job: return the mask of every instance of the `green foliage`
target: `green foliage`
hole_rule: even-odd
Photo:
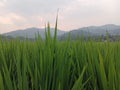
[[[24,41],[18,40],[20,39],[14,40],[4,41],[0,38],[0,90],[120,90],[120,54],[120,43],[118,42],[95,42],[91,40],[87,41],[85,41],[81,39],[75,41],[71,41],[68,37],[68,40],[64,41],[57,41],[57,19],[56,21],[55,30],[55,34],[53,38],[51,37],[50,30],[50,26],[48,22],[48,24],[45,35],[46,35],[46,40],[42,40],[39,35],[37,41],[27,41],[29,40]]]

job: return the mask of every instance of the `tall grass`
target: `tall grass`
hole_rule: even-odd
[[[82,40],[70,41],[72,40],[61,41],[61,42],[57,40],[57,23],[56,21],[55,29],[55,33],[54,38],[51,37],[50,32],[50,27],[49,23],[46,29],[46,40],[42,40],[39,36],[36,41],[22,41],[17,39],[15,40],[6,41],[0,40],[0,90],[120,90],[120,42],[102,42],[86,41]]]

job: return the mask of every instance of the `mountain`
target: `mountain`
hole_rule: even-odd
[[[120,35],[120,26],[112,24],[108,24],[106,25],[98,26],[94,26],[84,27],[77,30],[81,30],[92,33],[95,35],[106,35],[107,31],[110,35]]]
[[[85,27],[73,30],[71,30],[71,31],[64,34],[59,37],[62,39],[63,39],[69,36],[70,33],[70,37],[75,38],[78,36],[82,36],[86,37],[91,36],[104,36],[108,33],[110,33],[108,34],[112,36],[119,35],[120,35],[120,26],[112,24],[106,24],[108,25],[97,26],[93,26]]]
[[[86,37],[91,36],[105,36],[107,32],[108,34],[109,32],[109,35],[113,36],[120,35],[120,26],[118,25],[110,24],[106,24],[108,25],[96,26],[92,26],[80,28],[72,30],[68,32],[63,31],[59,30],[57,31],[58,37],[59,39],[63,39],[68,37],[70,35],[71,38],[77,38],[78,36],[82,36]],[[43,28],[44,29],[38,28],[29,28],[22,30],[18,30],[10,32],[3,34],[5,36],[15,37],[13,38],[18,37],[22,37],[27,38],[25,37],[30,38],[35,38],[36,34],[40,33],[38,34],[40,34],[42,38],[45,38],[45,29]],[[54,28],[51,28],[50,33],[51,31],[51,36],[55,35],[54,34]]]
[[[34,28],[29,28],[22,30],[18,30],[6,33],[2,34],[5,36],[10,36],[16,38],[14,37],[18,37],[31,38],[35,38],[38,33],[39,33],[42,38],[45,38],[45,29],[43,28],[44,29],[38,28],[36,28],[32,27]],[[63,34],[66,32],[59,30],[57,32],[58,36]],[[51,31],[51,36],[54,36],[54,28],[51,28],[50,33]]]
[[[75,29],[77,30],[73,30],[69,32],[67,32],[60,36],[59,37],[60,40],[64,40],[64,39],[69,37],[69,35],[71,39],[75,39],[79,37],[80,36],[89,37],[87,36],[91,36],[95,35],[91,33],[83,30],[79,30]]]

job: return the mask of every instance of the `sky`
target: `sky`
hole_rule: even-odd
[[[44,28],[46,23],[48,23],[48,21],[51,25],[51,27],[54,27],[55,22],[58,8],[59,10],[58,17],[58,28],[62,30],[67,31],[74,29],[75,29],[86,26],[96,26],[108,24],[113,24],[120,25],[120,0],[0,0],[0,33],[4,33],[16,30],[28,28],[33,27]]]

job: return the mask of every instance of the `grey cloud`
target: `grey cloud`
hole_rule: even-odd
[[[56,10],[57,12],[57,9],[62,7],[70,3],[70,1],[73,1],[71,0],[11,0],[7,2],[7,7],[10,11],[24,15],[32,15],[41,14],[42,15],[55,12]]]
[[[120,4],[120,0],[4,0],[7,2],[4,2],[4,7],[0,7],[0,16],[4,18],[6,18],[6,17],[12,21],[14,25],[12,26],[13,28],[15,27],[19,29],[21,27],[31,26],[31,27],[35,26],[39,26],[39,23],[42,27],[48,21],[50,21],[51,24],[54,25],[57,11],[58,7],[60,9],[59,14],[59,19],[60,23],[59,26],[61,26],[63,30],[69,29],[69,30],[74,27],[75,28],[82,26],[89,25],[102,24],[109,23],[120,24]],[[12,19],[13,16],[11,15],[10,17],[10,13],[13,13],[13,15],[18,16],[25,19],[26,20],[20,19]],[[0,28],[6,28],[7,26],[8,25],[1,26],[0,24]],[[7,30],[8,29],[9,31],[9,28],[5,29]]]

